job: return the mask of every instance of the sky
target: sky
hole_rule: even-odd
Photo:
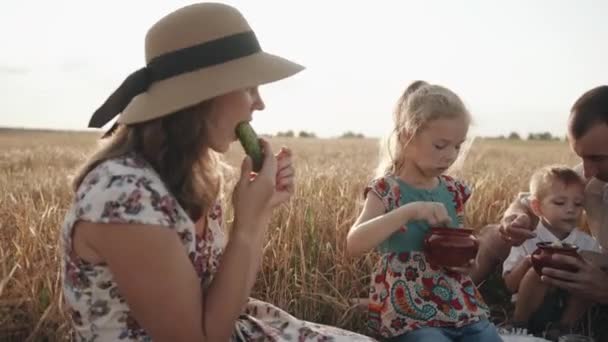
[[[255,113],[253,124],[258,132],[270,134],[291,129],[311,131],[322,137],[329,137],[352,131],[375,137],[382,136],[391,129],[392,110],[397,99],[411,81],[421,79],[446,86],[461,96],[474,116],[473,133],[485,136],[546,131],[559,136],[565,135],[569,107],[584,91],[601,84],[608,84],[608,1],[599,0],[419,1],[346,1],[310,0],[304,1],[245,0],[224,2],[238,8],[248,20],[265,51],[283,56],[306,66],[306,70],[291,78],[261,87],[260,91],[266,103],[266,111]],[[7,0],[0,7],[0,126],[55,129],[85,129],[91,114],[130,73],[144,65],[144,39],[147,29],[163,15],[192,2],[172,0],[155,1],[113,0],[98,1],[24,1]]]

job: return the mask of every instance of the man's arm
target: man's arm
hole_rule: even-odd
[[[518,263],[508,272],[503,275],[503,279],[506,287],[512,293],[518,292],[519,286],[522,279],[532,266],[531,260],[529,257],[525,257],[520,259]]]
[[[529,232],[534,230],[538,224],[539,219],[531,209],[528,201],[530,194],[528,193],[519,193],[515,199],[504,212],[501,222],[501,234],[508,240],[514,240],[514,245],[518,246],[526,240],[530,238]],[[523,215],[527,216],[527,219],[522,217]]]
[[[500,229],[500,225],[488,225],[482,229],[477,237],[479,241],[479,248],[477,256],[477,265],[471,274],[472,280],[477,284],[485,279],[508,257],[511,247],[511,245],[504,239],[499,231]]]
[[[519,246],[525,241],[536,236],[532,231],[538,223],[538,218],[531,211],[527,203],[528,194],[524,193],[520,193],[517,197],[510,205],[505,212],[499,225],[490,225],[483,228],[478,237],[480,244],[477,259],[477,266],[471,275],[474,282],[478,283],[488,277],[491,272],[507,258],[512,246]]]

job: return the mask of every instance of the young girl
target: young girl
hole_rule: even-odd
[[[376,248],[382,257],[372,272],[369,311],[369,326],[378,334],[392,341],[500,341],[495,328],[488,320],[488,309],[468,273],[474,264],[472,260],[468,268],[444,269],[429,265],[422,251],[425,236],[431,226],[449,226],[455,229],[463,226],[464,206],[471,191],[461,182],[443,174],[456,160],[467,135],[471,116],[458,96],[446,88],[418,81],[409,86],[399,100],[395,113],[395,128],[388,141],[387,156],[378,171],[378,175],[365,190],[365,204],[362,212],[348,234],[347,247],[349,254],[356,256]]]

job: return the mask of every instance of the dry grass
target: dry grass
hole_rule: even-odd
[[[276,145],[286,144],[293,148],[297,156],[298,184],[297,192],[290,205],[275,214],[265,253],[264,266],[255,289],[255,296],[275,303],[299,317],[358,330],[362,330],[361,315],[348,303],[348,299],[365,294],[366,277],[371,263],[370,259],[349,260],[344,253],[345,234],[360,210],[362,190],[376,164],[376,140],[316,140],[294,139],[272,142]],[[47,340],[52,341],[67,339],[69,328],[62,313],[57,240],[65,211],[71,200],[67,177],[94,147],[96,135],[83,133],[0,132],[0,339],[8,339],[11,333],[17,339]],[[471,225],[478,228],[495,221],[517,191],[524,189],[531,172],[540,165],[558,162],[572,164],[577,161],[564,142],[537,143],[494,141],[477,141],[473,148],[461,173],[476,189],[468,207],[468,219]],[[242,155],[238,147],[228,154],[228,161],[235,166]]]

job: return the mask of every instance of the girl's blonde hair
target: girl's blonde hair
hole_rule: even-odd
[[[471,118],[470,113],[458,95],[443,86],[431,84],[421,80],[417,80],[409,85],[398,100],[393,114],[394,127],[390,134],[385,138],[381,145],[381,156],[379,165],[376,171],[376,177],[398,172],[402,165],[405,158],[405,150],[410,141],[431,121],[439,119],[465,118],[470,124]],[[466,151],[462,151],[461,156],[466,155]]]
[[[143,158],[153,167],[175,198],[194,221],[206,214],[218,198],[223,180],[219,156],[209,148],[206,139],[208,135],[204,117],[210,109],[212,99],[200,104],[154,120],[126,126],[121,125],[80,168],[74,177],[72,187],[75,192],[87,174],[102,162],[131,153],[134,153]]]

